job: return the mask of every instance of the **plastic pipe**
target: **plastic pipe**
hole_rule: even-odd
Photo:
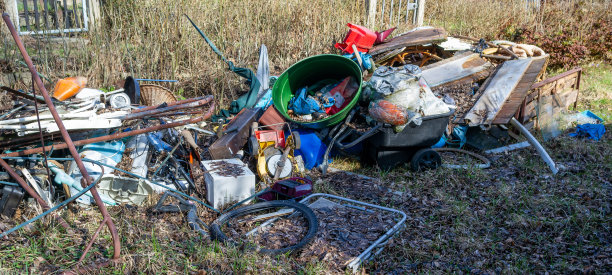
[[[529,131],[517,120],[513,117],[510,122],[516,128],[526,137],[528,142],[535,148],[540,156],[546,163],[549,167],[553,174],[557,174],[558,170],[553,160],[541,145]]]

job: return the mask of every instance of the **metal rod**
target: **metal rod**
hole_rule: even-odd
[[[69,28],[68,23],[68,13],[67,4],[67,0],[63,0],[63,4],[64,18],[63,17],[64,21],[64,25],[67,30]]]
[[[26,25],[27,30],[30,31],[31,29],[29,17],[28,3],[27,5],[28,0],[24,0],[23,3],[25,17]],[[18,19],[19,18],[15,19],[18,20]]]
[[[45,30],[49,29],[48,14],[49,14],[48,9],[48,0],[43,0],[43,10],[44,20]]]
[[[168,80],[152,79],[134,79],[137,81],[144,81],[161,82],[178,82],[178,80]]]
[[[95,232],[90,241],[86,246],[81,256],[78,261],[79,263],[83,261],[94,242],[104,225],[107,221],[107,218],[105,217]]]
[[[55,28],[59,29],[60,28],[59,24],[59,20],[57,10],[57,2],[56,0],[52,0],[53,10],[53,20]]]
[[[15,90],[5,86],[1,86],[0,89],[4,90],[14,95],[27,99],[39,102],[40,103],[45,104],[45,103],[44,99],[39,98],[28,94],[27,93],[23,93],[19,91]]]
[[[78,13],[77,14],[78,6],[76,0],[73,0],[73,7],[74,21],[74,25],[78,27],[79,26]]]
[[[165,107],[183,104],[192,102],[197,101],[203,99],[205,99],[205,97],[196,97],[198,98],[194,98],[182,100],[174,102],[166,103],[154,106],[148,106],[143,108],[137,109],[132,111],[132,113],[137,113],[146,111],[159,108],[163,105],[167,106]]]
[[[40,18],[39,20],[40,14],[38,10],[38,0],[33,0],[34,13],[35,25],[35,29],[39,30],[40,28]],[[23,2],[28,1],[26,0]]]
[[[175,110],[181,109],[185,109],[199,107],[208,103],[212,100],[212,96],[209,96],[201,100],[196,101],[183,104],[175,105],[167,107],[154,109],[135,113],[131,113],[121,118],[125,120],[142,118],[148,116],[164,113]]]
[[[74,144],[59,115],[47,91],[38,75],[33,63],[22,42],[7,13],[3,13],[2,16],[16,43],[32,75],[32,78],[40,90],[51,113],[52,114],[65,142],[67,148],[75,160],[75,162],[79,169],[84,180],[81,183],[84,188],[92,183],[92,179],[89,175]],[[112,237],[114,250],[113,259],[119,259],[121,246],[116,227],[112,221],[108,212],[95,187],[93,187],[90,191],[103,217],[108,219],[106,223]]]
[[[39,136],[41,144],[44,148],[45,143],[39,114],[39,110],[37,101],[34,101],[36,116],[37,116],[37,120]],[[44,159],[45,161],[43,165],[46,169],[48,179],[51,179],[51,174],[48,166],[46,149],[45,151],[43,147],[43,153]],[[36,97],[36,90],[34,86],[34,83],[32,83],[32,86],[34,97]],[[52,195],[54,191],[52,184],[50,184],[49,188]]]
[[[142,129],[134,130],[133,131],[117,133],[110,135],[87,139],[76,141],[73,144],[77,146],[118,139],[155,131],[166,129],[199,122],[207,119],[211,117],[214,110],[214,104],[212,104],[209,111],[201,117],[193,118],[171,123],[163,124]],[[42,148],[40,147],[0,155],[0,157],[8,157],[23,156],[40,153],[42,152]],[[53,150],[69,148],[67,143],[57,143],[59,144],[49,145],[44,147],[46,150],[55,149]]]

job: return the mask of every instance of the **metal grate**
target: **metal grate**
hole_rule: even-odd
[[[82,32],[88,30],[88,23],[87,11],[89,7],[89,1],[85,0],[15,0],[18,12],[17,28],[21,35],[28,34],[50,34],[59,33]]]

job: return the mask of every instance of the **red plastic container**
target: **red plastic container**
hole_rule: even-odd
[[[259,124],[263,126],[267,126],[268,129],[275,130],[283,130],[285,120],[282,115],[278,112],[274,106],[271,106],[264,112],[259,120]]]
[[[354,51],[351,45],[355,45],[360,52],[366,52],[371,49],[375,42],[377,38],[377,34],[375,32],[368,29],[362,26],[355,25],[348,23],[347,25],[350,29],[342,43],[336,43],[335,47],[345,52],[352,54]]]
[[[267,142],[271,141],[275,142],[276,146],[279,147],[284,148],[285,146],[285,138],[284,131],[280,130],[261,130],[259,131],[255,131],[255,135],[256,139],[260,142]]]

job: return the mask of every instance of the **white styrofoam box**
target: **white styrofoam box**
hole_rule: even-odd
[[[242,161],[238,159],[223,159],[221,160],[216,160],[202,161],[202,164],[205,170],[210,172],[205,174],[205,179],[207,191],[207,199],[215,209],[231,202],[237,202],[245,199],[255,194],[255,187],[256,177]],[[242,171],[241,175],[235,177],[222,175],[224,171],[215,169],[214,167],[216,162],[225,162],[233,164],[237,164]]]

